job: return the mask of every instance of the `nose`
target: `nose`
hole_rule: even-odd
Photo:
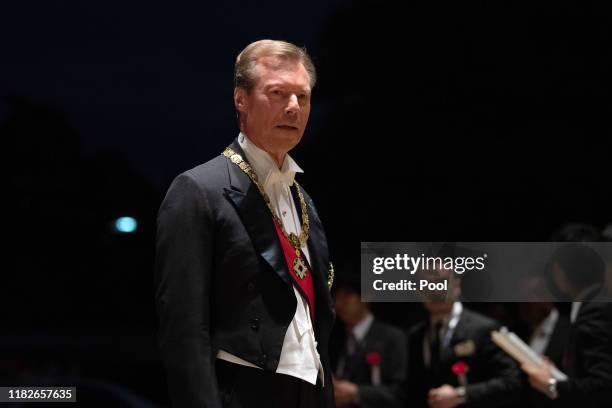
[[[299,113],[300,107],[297,96],[295,94],[291,94],[289,98],[289,100],[285,110],[286,113],[291,114],[297,114],[298,111]]]

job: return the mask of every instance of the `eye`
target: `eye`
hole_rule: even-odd
[[[281,90],[275,89],[271,91],[271,93],[276,96],[281,96],[282,94]]]

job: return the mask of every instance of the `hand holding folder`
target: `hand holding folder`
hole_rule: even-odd
[[[493,342],[497,345],[518,362],[521,364],[530,364],[539,367],[543,366],[544,360],[542,356],[541,356],[532,349],[515,334],[507,330],[508,329],[504,327],[497,331],[493,331],[491,334]],[[558,381],[563,381],[567,380],[567,375],[553,365],[551,375]]]

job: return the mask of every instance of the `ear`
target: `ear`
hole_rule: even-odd
[[[247,102],[246,93],[245,89],[244,89],[240,87],[236,87],[234,90],[234,102],[236,110],[240,112],[245,112],[247,108]]]

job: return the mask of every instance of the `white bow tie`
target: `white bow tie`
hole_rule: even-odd
[[[284,184],[288,186],[292,186],[295,176],[295,172],[289,171],[282,172],[278,170],[274,170],[269,172],[264,184],[264,188],[270,187],[279,184]]]

